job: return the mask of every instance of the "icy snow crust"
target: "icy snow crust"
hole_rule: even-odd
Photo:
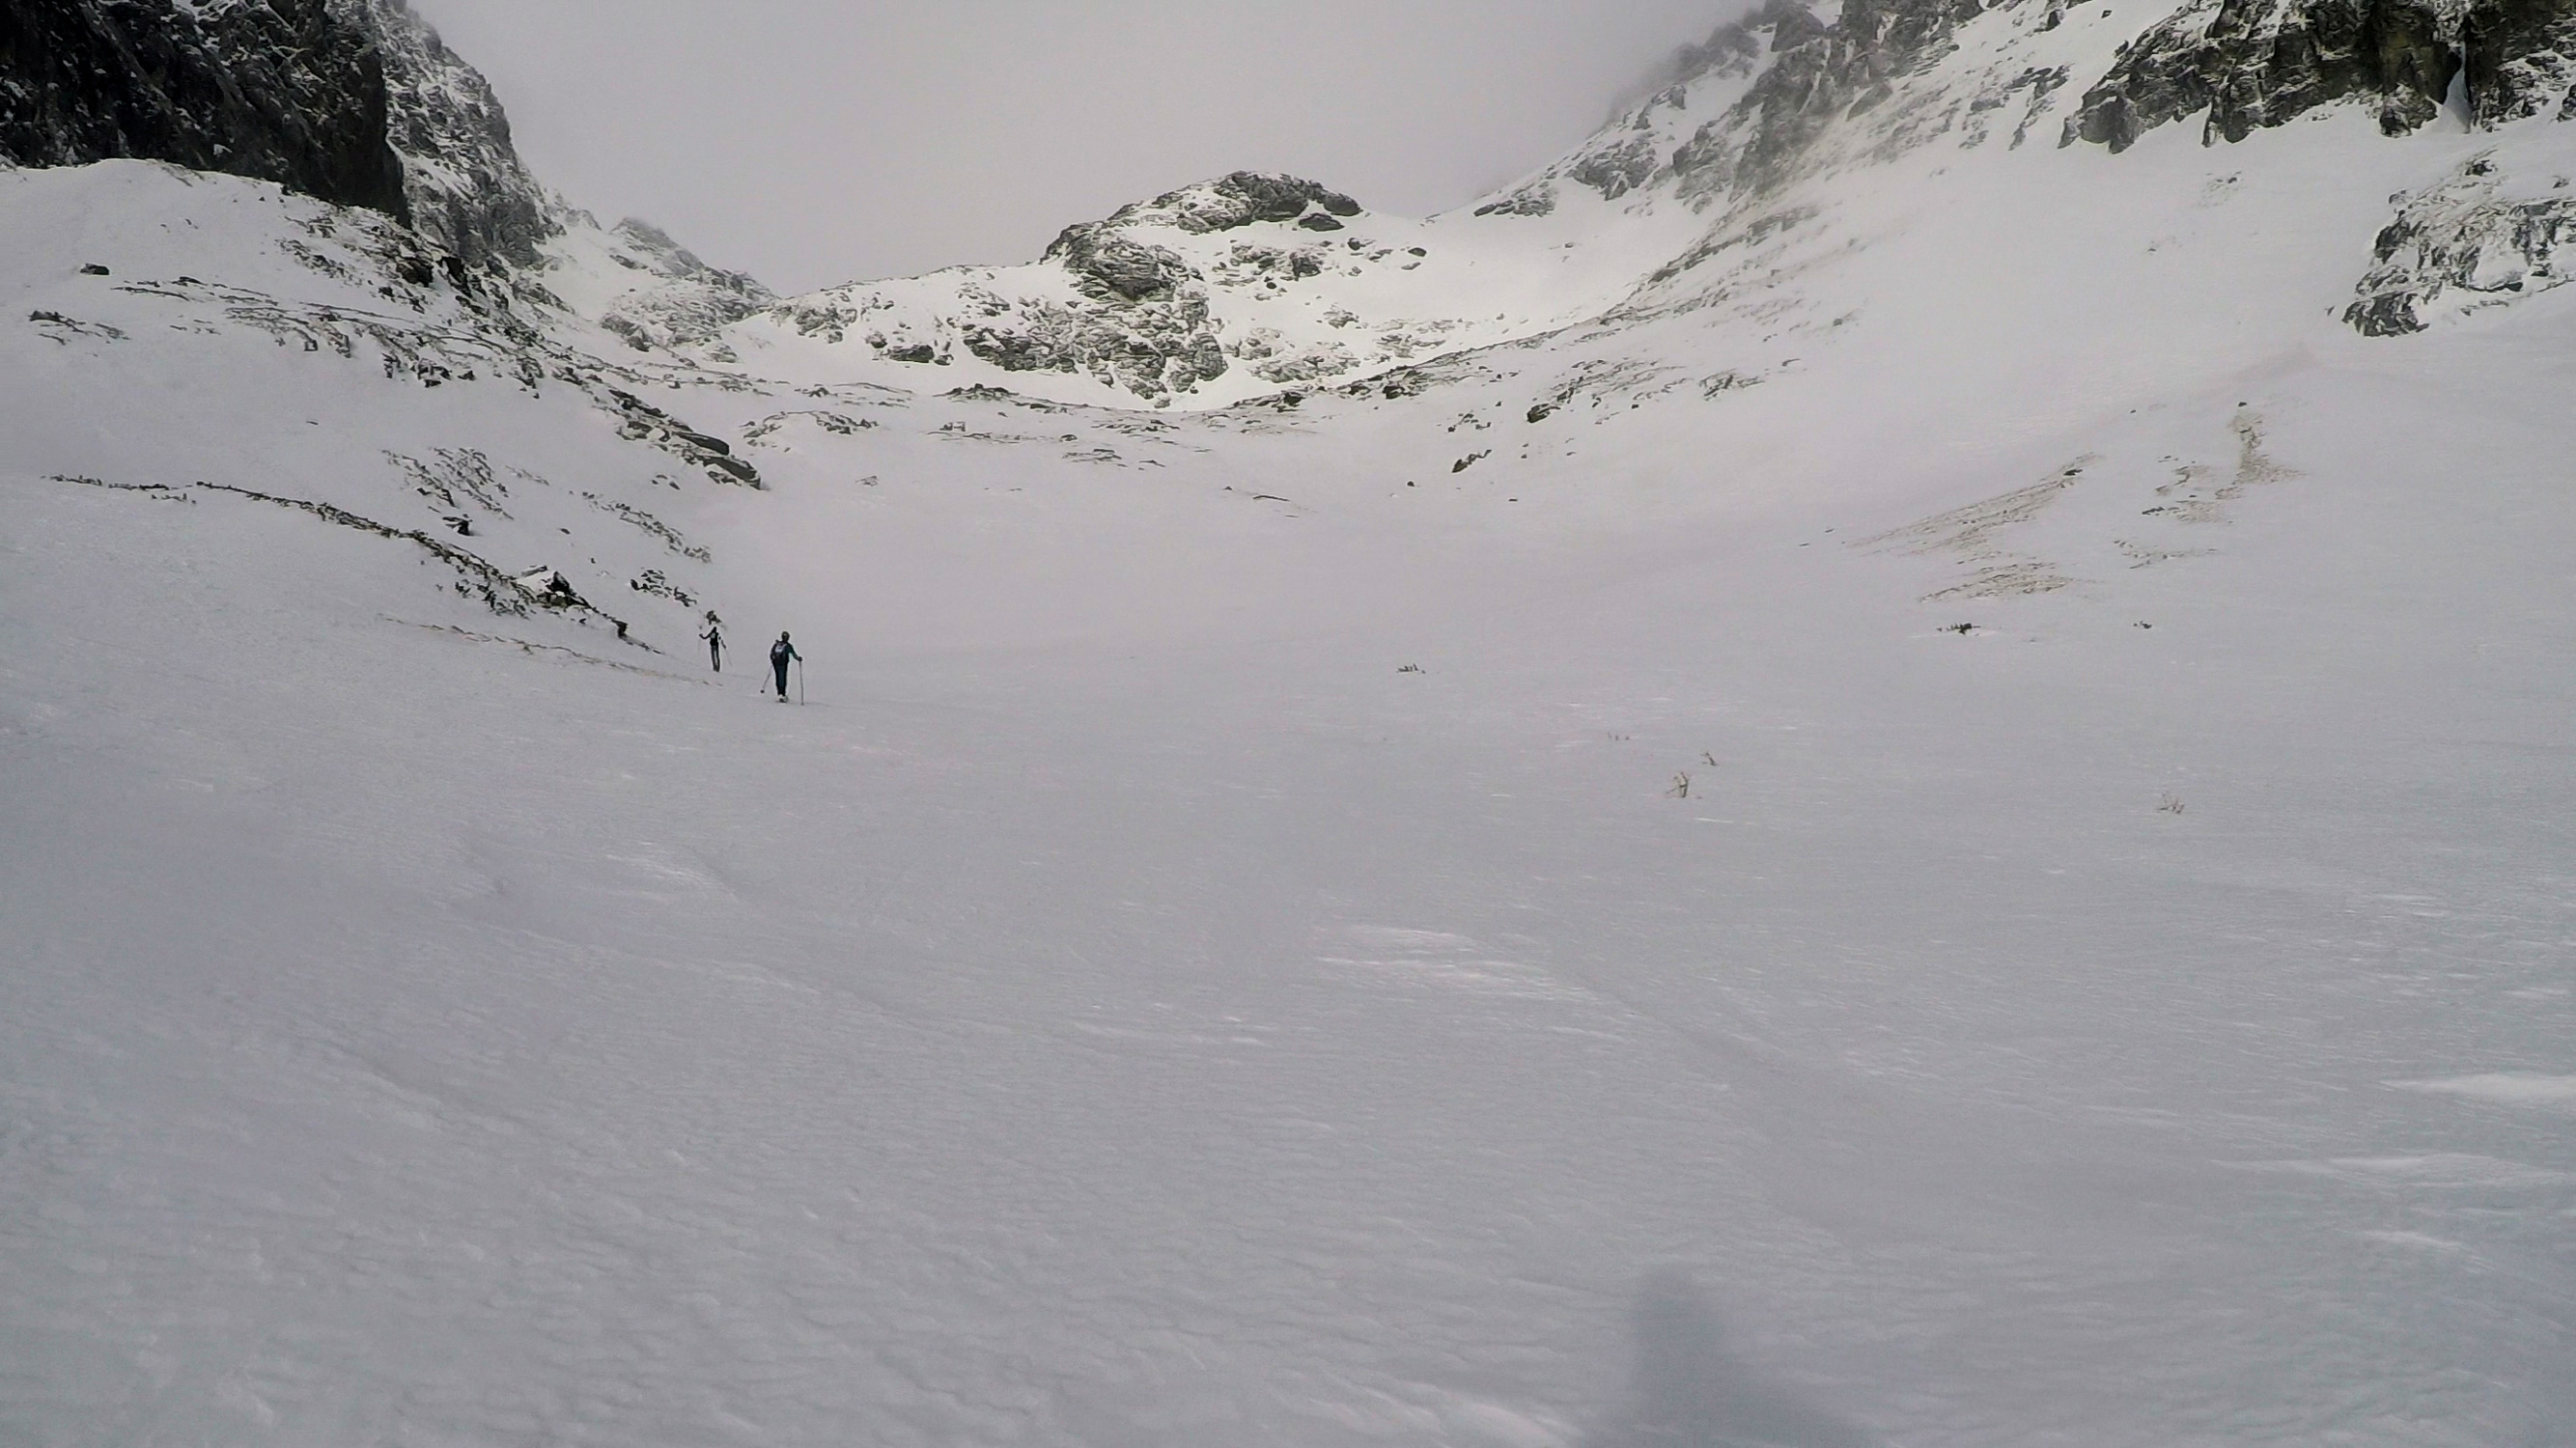
[[[1944,132],[1703,214],[1592,317],[1287,402],[1165,414],[971,390],[755,319],[681,352],[486,286],[409,280],[390,224],[243,183],[126,162],[0,178],[0,1308],[0,1439],[15,1443],[363,1444],[2542,1444],[2565,1437],[2576,1080],[2566,400],[2576,386],[2576,290],[2529,290],[2385,339],[2345,324],[2380,227],[2488,151],[2533,195],[2576,168],[2576,125],[2384,137],[2343,106],[2223,148],[2166,126],[2119,156]],[[2042,123],[2152,14],[1987,14],[1921,83],[1965,98],[2036,63],[2074,69]],[[662,254],[638,236],[558,242],[550,292],[604,310]],[[1548,215],[1482,218],[1564,241],[1667,224],[1571,190]],[[806,654],[803,708],[768,701],[756,655],[783,628]],[[1471,214],[1376,238],[1418,237],[1467,299]],[[1525,256],[1492,272],[1529,292],[1457,313],[1535,318],[1555,289]],[[714,676],[696,634],[713,608],[737,651]]]

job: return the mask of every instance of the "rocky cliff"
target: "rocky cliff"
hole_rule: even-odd
[[[270,181],[329,202],[381,212],[412,228],[402,265],[423,282],[435,272],[462,290],[498,281],[494,294],[542,303],[561,301],[639,349],[695,341],[775,300],[755,279],[709,266],[649,224],[630,220],[611,232],[547,194],[517,154],[506,113],[489,83],[400,0],[51,0],[0,5],[0,162],[36,168],[135,158]]]
[[[413,213],[403,162],[390,141],[393,108],[382,54],[371,31],[325,0],[196,5],[173,0],[47,0],[0,5],[0,158],[21,166],[71,165],[116,158],[142,158],[276,182],[333,203],[371,208],[408,221]]]
[[[2576,0],[2216,0],[2198,0],[2125,45],[2113,68],[2085,96],[2064,137],[2124,149],[2157,125],[2206,112],[2204,139],[2234,142],[2327,104],[2350,100],[2371,105],[2385,134],[2407,134],[2434,118],[2460,80],[2468,119],[2485,126],[2576,105],[2569,88],[2576,79]]]
[[[435,250],[479,267],[495,261],[533,265],[539,245],[562,229],[513,147],[506,117],[487,83],[399,0],[53,0],[0,7],[0,157],[21,166],[71,165],[118,158],[145,159],[274,182],[333,203],[374,209],[413,225]]]
[[[442,250],[476,267],[501,262],[522,266],[536,264],[541,244],[562,231],[562,220],[515,150],[506,113],[487,80],[445,45],[436,32],[398,0],[330,0],[336,15],[378,49],[387,79],[387,141],[401,161],[406,210],[414,226]]]

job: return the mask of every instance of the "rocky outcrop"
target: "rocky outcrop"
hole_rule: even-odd
[[[506,114],[487,80],[446,46],[434,30],[398,0],[330,0],[335,11],[372,38],[381,55],[388,93],[387,138],[401,163],[407,218],[437,248],[478,268],[499,262],[525,267],[539,262],[539,247],[563,229],[544,192],[516,154]]]
[[[1077,287],[1093,299],[1114,305],[1166,301],[1198,274],[1170,249],[1141,243],[1122,234],[1125,223],[1115,218],[1109,221],[1079,224],[1064,231],[1044,254],[1044,259],[1060,264],[1075,277]]]
[[[771,318],[800,335],[833,345],[860,340],[882,360],[938,368],[970,357],[1009,373],[1078,376],[1159,406],[1233,371],[1239,358],[1260,376],[1303,368],[1324,376],[1356,364],[1322,356],[1339,348],[1287,349],[1256,327],[1230,345],[1214,299],[1218,291],[1275,298],[1287,287],[1336,267],[1408,264],[1392,247],[1350,236],[1322,239],[1366,215],[1352,198],[1293,175],[1238,172],[1121,208],[1105,219],[1068,226],[1032,268],[960,269],[906,281],[834,289],[770,308]]]
[[[2443,12],[2427,0],[2220,0],[2184,9],[2126,46],[2110,72],[2086,94],[2061,143],[2083,140],[2123,151],[2147,130],[2182,117],[2207,112],[2204,141],[2239,141],[2259,128],[2278,125],[2321,105],[2358,97],[2376,104],[2382,131],[2404,135],[2435,116],[2460,66]]]
[[[2531,179],[2517,185],[2490,153],[2469,160],[2442,183],[2405,199],[2395,219],[2377,237],[2372,268],[2361,280],[2343,319],[2366,336],[2394,336],[2424,330],[2437,303],[2449,310],[2466,311],[2514,301],[2576,280],[2576,188],[2564,174]]]
[[[1871,113],[1893,96],[1895,83],[1954,51],[1956,27],[1984,12],[1982,0],[1845,0],[1837,19],[1827,24],[1799,0],[1770,0],[1679,53],[1674,82],[1562,163],[1510,194],[1479,209],[1479,214],[1544,214],[1555,207],[1559,179],[1592,188],[1611,201],[1665,183],[1695,207],[1713,204],[1721,198],[1776,191],[1803,173],[1815,146],[1839,124]],[[1692,128],[1680,118],[1687,112],[1707,113],[1714,101],[1715,112]]]
[[[269,181],[339,204],[371,208],[407,221],[412,215],[402,162],[389,141],[391,102],[383,59],[370,31],[324,0],[266,0],[262,3],[207,6],[172,0],[45,0],[0,5],[0,158],[22,166],[75,165],[116,158],[146,159]]]
[[[1895,79],[1934,63],[1954,49],[1956,26],[1984,12],[1980,0],[1846,0],[1836,23],[1818,29],[1786,16],[1796,5],[1777,0],[1753,19],[1770,22],[1775,42],[1786,42],[1728,117],[1728,128],[1742,135],[1739,145],[1723,145],[1715,127],[1706,129],[1675,167],[1704,172],[1695,188],[1705,192],[1721,184],[1756,193],[1775,190],[1798,174],[1800,161],[1831,126],[1870,111],[1889,98]]]
[[[1143,223],[1165,223],[1191,235],[1238,229],[1259,222],[1295,222],[1323,217],[1351,217],[1363,210],[1355,200],[1310,181],[1286,175],[1240,171],[1218,179],[1163,194],[1148,202],[1124,207],[1102,224],[1115,227]]]
[[[2109,73],[2086,93],[2061,142],[2088,141],[2121,151],[2157,125],[2205,112],[2204,142],[2236,141],[2324,105],[2351,100],[2372,105],[2385,134],[2406,134],[2434,118],[2461,77],[2474,121],[2489,126],[2565,104],[2569,84],[2576,79],[2576,0],[2201,0],[2127,44]]]
[[[727,442],[688,426],[670,414],[624,390],[610,387],[603,389],[619,420],[619,434],[627,440],[644,442],[703,469],[712,481],[742,483],[757,489],[765,486],[755,466],[732,455],[732,448]]]
[[[1008,321],[965,325],[959,338],[970,353],[1007,371],[1083,374],[1142,398],[1159,399],[1224,375],[1230,367],[1203,290],[1193,288],[1189,294],[1116,312],[1039,303],[1022,306]]]

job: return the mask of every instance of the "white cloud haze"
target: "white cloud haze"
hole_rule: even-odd
[[[656,222],[706,257],[790,291],[959,263],[1029,260],[1062,227],[1195,179],[1243,168],[1289,170],[1351,193],[1370,206],[1418,215],[1455,205],[1547,161],[1589,132],[1673,52],[1743,6],[1729,0],[1317,0],[1213,6],[1168,0],[949,0],[935,4],[784,0],[412,0],[501,91],[523,153],[544,180],[608,220],[631,213]]]

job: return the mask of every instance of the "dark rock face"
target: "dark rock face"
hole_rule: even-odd
[[[1791,177],[1800,158],[1835,121],[1862,114],[1888,97],[1891,79],[1934,62],[1955,48],[1955,27],[1983,12],[1981,0],[1846,0],[1838,21],[1816,33],[1785,13],[1794,7],[1776,3],[1753,18],[1772,25],[1775,41],[1788,40],[1728,118],[1744,127],[1743,144],[1732,154],[1732,183],[1757,193],[1775,189]],[[1722,168],[1729,155],[1712,128],[1676,156],[1676,170]]]
[[[383,62],[370,34],[320,0],[273,0],[202,10],[170,0],[13,0],[0,7],[0,156],[23,166],[75,165],[116,158],[141,158],[275,182],[337,204],[368,207],[408,221],[412,215],[401,164],[388,139],[391,100]]]
[[[1480,206],[1473,213],[1478,216],[1508,215],[1523,216],[1544,216],[1554,212],[1556,204],[1553,192],[1542,185],[1526,188],[1500,200]]]
[[[2468,97],[2477,123],[2488,127],[2543,112],[2556,97],[2560,119],[2576,118],[2576,0],[2493,0],[2471,6],[2461,18],[2461,46],[2465,62]]]
[[[2576,72],[2576,0],[2472,0],[2461,6],[2430,0],[2219,0],[2180,12],[2130,43],[2104,79],[2087,92],[2060,144],[2084,140],[2122,150],[2156,125],[2206,111],[2204,142],[2236,141],[2326,104],[2355,98],[2376,102],[2383,132],[2404,135],[2434,118],[2463,69],[2474,119],[2485,126],[2537,113],[2557,102]]]
[[[1651,136],[1637,137],[1624,144],[1591,151],[1578,160],[1566,173],[1571,179],[1598,190],[1607,200],[1615,200],[1646,184],[1660,168],[1662,160]]]
[[[2146,131],[2173,119],[2207,111],[2204,140],[2242,140],[2255,129],[2278,125],[2318,106],[2357,96],[2378,100],[2382,130],[2402,135],[2434,117],[2460,66],[2438,10],[2425,0],[2222,0],[2213,10],[2195,7],[2178,14],[2131,43],[2103,80],[2087,92],[2061,143],[2082,139],[2123,151]]]
[[[74,165],[115,158],[147,159],[274,182],[336,204],[374,209],[413,225],[436,249],[479,269],[493,262],[534,265],[539,244],[561,231],[539,187],[515,155],[506,118],[487,83],[399,0],[244,0],[220,7],[179,0],[13,0],[0,6],[0,156],[22,166]]]
[[[1163,224],[1193,236],[1226,231],[1264,222],[1307,223],[1357,216],[1364,209],[1354,199],[1307,180],[1287,175],[1244,171],[1165,193],[1149,201],[1125,206],[1097,226],[1119,227],[1131,224]],[[1308,229],[1323,229],[1319,222]]]
[[[515,153],[507,117],[487,80],[453,52],[400,0],[332,0],[333,5],[373,39],[383,59],[389,102],[386,135],[401,160],[409,219],[434,245],[478,268],[498,262],[527,267],[539,261],[538,246],[562,232],[542,189]]]
[[[1245,171],[1233,173],[1215,181],[1167,193],[1142,206],[1127,208],[1110,220],[1114,222],[1135,219],[1165,220],[1186,232],[1198,234],[1235,229],[1261,221],[1292,222],[1308,216],[1310,208],[1330,217],[1351,217],[1363,210],[1354,199],[1298,177]],[[1147,216],[1149,212],[1170,213],[1164,216]]]

